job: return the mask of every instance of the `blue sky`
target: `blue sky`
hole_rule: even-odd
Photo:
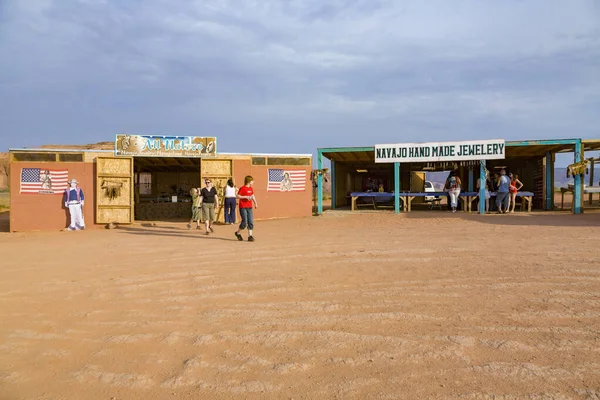
[[[113,140],[115,133],[217,136],[221,152],[315,153],[318,147],[350,146],[400,142],[502,138],[509,140],[574,137],[600,138],[600,2],[591,0],[522,1],[440,0],[335,0],[331,1],[303,0],[206,0],[178,2],[163,0],[0,0],[0,149],[51,143],[79,144]]]

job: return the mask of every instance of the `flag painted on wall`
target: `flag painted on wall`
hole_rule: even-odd
[[[60,194],[62,195],[68,186],[68,170],[51,170],[36,168],[22,168],[20,184],[20,193],[25,194]]]
[[[268,169],[268,182],[267,191],[287,192],[294,191],[305,191],[306,185],[306,170],[295,170],[273,169]]]

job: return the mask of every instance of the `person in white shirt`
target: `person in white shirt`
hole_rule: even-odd
[[[458,175],[456,170],[453,170],[450,174],[446,182],[445,189],[449,193],[450,197],[452,212],[456,212],[457,207],[458,203],[458,199],[461,191],[461,181]]]
[[[228,179],[228,180],[224,190],[224,216],[226,224],[236,224],[236,199],[237,189],[235,186],[232,178]]]

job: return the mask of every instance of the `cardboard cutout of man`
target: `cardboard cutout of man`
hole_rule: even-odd
[[[68,228],[69,231],[77,230],[81,230],[85,229],[85,225],[83,217],[84,193],[78,185],[79,182],[75,179],[70,180],[70,187],[65,191],[64,200],[65,207],[69,209],[70,217],[70,224]]]

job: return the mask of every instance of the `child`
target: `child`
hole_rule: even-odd
[[[192,228],[192,224],[194,221],[198,224],[196,229],[200,229],[200,196],[197,188],[192,188],[190,192],[190,194],[192,197],[192,217],[190,221],[187,226],[188,226],[188,230]]]
[[[244,185],[240,188],[236,197],[239,199],[239,208],[241,219],[241,223],[238,229],[235,233],[235,235],[239,241],[243,241],[243,237],[241,235],[241,231],[248,227],[248,241],[252,242],[254,241],[253,232],[253,212],[252,205],[254,202],[254,207],[258,208],[253,189],[253,176],[246,176],[244,180]]]

